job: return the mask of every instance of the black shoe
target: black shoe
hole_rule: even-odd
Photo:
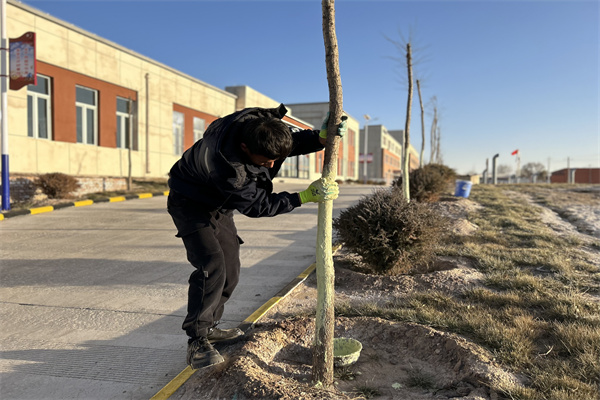
[[[218,364],[224,362],[224,358],[220,354],[209,342],[207,339],[202,337],[195,340],[188,344],[187,355],[187,363],[194,369],[199,369]]]
[[[214,327],[208,330],[207,338],[210,343],[232,343],[240,339],[244,334],[244,332],[238,328],[222,329]]]

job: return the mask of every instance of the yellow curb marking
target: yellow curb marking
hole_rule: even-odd
[[[4,220],[5,216],[4,218],[4,214],[0,214],[0,221],[3,220]]]
[[[140,193],[142,194],[138,194],[139,199],[141,199],[153,197],[153,194],[151,193]]]
[[[313,263],[297,277],[303,280],[301,281],[283,296],[277,296],[273,297],[262,306],[245,319],[242,323],[250,323],[254,324],[274,306],[295,289],[298,285],[312,273],[316,267],[316,263]],[[180,374],[166,385],[156,394],[149,400],[164,400],[170,398],[193,374],[196,371],[189,366],[187,366]],[[332,252],[334,255],[343,245],[338,244],[333,247]]]
[[[54,207],[52,206],[44,206],[46,207],[42,207],[34,208],[30,209],[30,213],[33,215],[48,212],[50,212],[54,210]]]
[[[273,297],[260,307],[247,318],[242,323],[253,323],[255,322],[268,312],[270,308],[277,304],[284,297],[278,296]]]
[[[170,191],[168,190],[166,191],[165,192],[164,190],[163,195],[168,196]]]
[[[162,389],[149,400],[164,400],[169,398],[180,386],[192,376],[195,370],[188,366],[172,380]]]
[[[126,198],[122,196],[117,196],[119,197],[113,197],[109,198],[109,202],[118,202],[125,201],[126,199]]]
[[[91,205],[93,204],[93,200],[84,200],[80,201],[77,201],[73,203],[75,207],[78,207]]]

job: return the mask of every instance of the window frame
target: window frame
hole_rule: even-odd
[[[173,154],[180,157],[183,153],[184,147],[185,123],[185,114],[181,112],[173,110],[172,132],[173,134]],[[181,122],[179,125],[179,121]]]
[[[81,123],[81,142],[79,139],[79,124],[76,124],[76,137],[77,143],[89,145],[98,145],[98,90],[93,89],[80,85],[76,85],[76,93],[78,88],[81,89],[87,90],[93,93],[94,97],[94,104],[83,103],[77,100],[77,94],[76,97],[76,118],[79,119],[79,109],[81,109],[81,114],[82,118]],[[89,126],[88,121],[88,111],[93,111],[93,143],[88,142],[89,133],[87,127]]]
[[[130,136],[133,138],[132,125],[133,110],[133,100],[117,96],[116,99],[117,104],[116,113],[117,122],[116,141],[116,147],[123,149],[128,149],[130,145],[129,140]],[[118,106],[119,100],[124,100],[127,104],[128,108],[131,107],[127,112],[120,111]]]
[[[27,85],[27,110],[28,114],[27,127],[27,136],[32,138],[46,140],[52,140],[52,82],[52,78],[41,74],[37,74],[38,85]],[[40,98],[46,101],[46,127],[47,137],[39,137],[39,130],[40,124],[39,103]],[[30,90],[29,87],[39,85],[40,80],[47,80],[47,93],[42,93]],[[29,102],[31,98],[31,108]]]

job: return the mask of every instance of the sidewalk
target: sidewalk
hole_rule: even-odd
[[[185,313],[187,278],[193,267],[188,265],[180,239],[174,237],[175,232],[165,208],[166,196],[145,199],[67,208],[44,214],[10,218],[0,223],[2,260],[0,290],[0,391],[2,399],[149,399],[185,369],[186,338],[180,327]],[[242,247],[242,272],[239,286],[226,306],[224,326],[238,326],[314,262],[317,205],[309,204],[287,215],[257,220],[235,215],[238,230],[245,243]],[[374,188],[366,186],[342,185],[340,198],[335,202],[336,212],[355,202]],[[298,191],[306,185],[278,184],[276,190]]]

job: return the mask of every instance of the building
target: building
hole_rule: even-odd
[[[556,171],[552,172],[550,179],[550,183],[567,183],[590,184],[600,184],[600,168],[572,168],[568,169],[563,169]]]
[[[347,124],[348,128],[347,134],[341,141],[338,152],[337,173],[337,179],[345,181],[355,181],[359,179],[358,150],[359,152],[359,122],[351,116],[346,113],[348,120]],[[292,115],[296,116],[318,128],[320,127],[329,110],[329,103],[325,102],[317,103],[294,103],[286,104],[291,110]],[[324,152],[315,153],[314,175],[310,175],[310,179],[321,175],[322,171]]]
[[[282,101],[272,99],[247,86],[231,86],[223,90],[19,2],[8,0],[6,21],[8,38],[16,38],[27,32],[36,33],[37,84],[8,92],[8,141],[10,145],[9,170],[12,182],[27,182],[31,188],[34,176],[51,172],[60,172],[77,177],[84,188],[78,194],[85,192],[123,189],[128,175],[141,179],[166,178],[169,170],[185,150],[202,137],[207,126],[215,119],[246,107],[277,107]],[[351,118],[348,123],[349,133],[342,141],[338,162],[338,178],[343,179],[357,179],[358,139],[358,122]],[[280,173],[281,178],[314,179],[321,174],[324,152],[288,159]],[[303,114],[294,114],[294,109],[305,110],[312,106],[287,106],[289,111],[284,121],[300,130],[318,128],[326,114],[327,103],[320,103],[318,116],[304,119]],[[15,191],[11,189],[11,195],[15,201]]]
[[[403,163],[403,153],[402,148],[403,134],[403,130],[388,131],[384,125],[368,125],[360,131],[362,138],[360,148],[361,155],[365,153],[365,140],[367,144],[367,167],[361,162],[361,177],[363,181],[385,182],[386,184],[390,184],[396,179],[401,176]],[[409,149],[409,169],[412,170],[419,167],[419,156],[416,150],[410,144]]]
[[[411,171],[419,168],[420,164],[420,154],[412,144],[412,140],[408,147],[409,153],[409,170]],[[404,145],[404,130],[391,130],[387,132],[394,137],[398,142]]]

